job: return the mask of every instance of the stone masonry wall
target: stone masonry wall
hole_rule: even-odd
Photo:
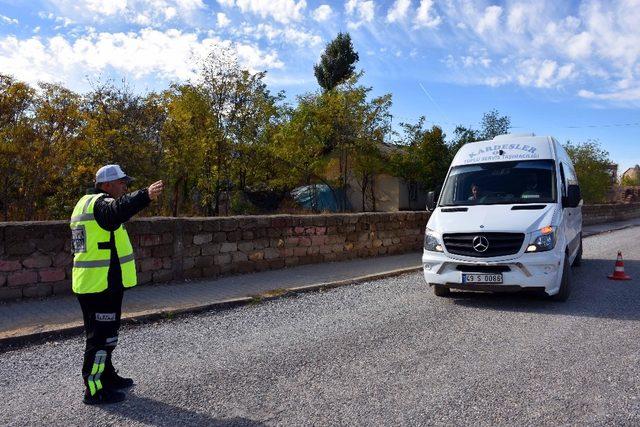
[[[304,264],[337,261],[349,259],[417,251],[421,248],[424,229],[430,213],[420,211],[416,212],[341,214],[298,216],[287,215],[208,218],[148,218],[133,220],[126,225],[133,244],[140,284],[179,281],[186,279],[213,278],[223,275],[260,271]],[[40,297],[69,293],[72,257],[69,226],[67,221],[44,221],[38,222],[0,223],[0,301],[28,297]],[[588,225],[640,217],[640,203],[619,205],[592,205],[583,207],[583,224]]]
[[[206,218],[145,218],[131,221],[126,226],[133,244],[137,267],[139,284],[178,281],[186,279],[213,278],[223,275],[260,271],[304,264],[326,262],[416,251],[421,248],[424,230],[429,214],[425,212],[400,212],[296,216],[288,215]],[[69,224],[65,221],[44,221],[40,222],[0,223],[0,300],[45,296],[70,293],[70,283],[72,259]]]

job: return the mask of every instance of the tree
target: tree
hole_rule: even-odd
[[[511,120],[509,116],[501,116],[497,110],[493,109],[488,112],[484,113],[481,123],[481,129],[477,130],[472,128],[459,125],[455,128],[454,132],[455,138],[448,144],[453,157],[461,147],[466,143],[492,139],[496,136],[508,133],[511,126]]]
[[[602,202],[611,186],[611,177],[609,171],[609,166],[611,162],[609,158],[609,154],[606,150],[602,149],[599,142],[595,140],[588,140],[588,141],[575,144],[570,141],[563,145],[574,165],[581,189],[582,196],[586,203],[597,203]]]
[[[451,152],[445,141],[445,135],[440,127],[434,126],[430,129],[424,128],[425,117],[420,117],[416,124],[400,123],[404,133],[396,145],[398,149],[390,158],[389,167],[393,175],[403,178],[409,189],[417,186],[427,190],[434,190],[441,186],[446,175],[452,156]]]
[[[507,134],[511,124],[510,116],[500,116],[497,110],[493,109],[483,115],[482,122],[482,127],[480,134],[482,140],[488,140],[492,139],[496,136],[503,134]]]
[[[321,56],[320,63],[314,66],[314,74],[319,84],[325,91],[329,91],[333,89],[339,84],[348,79],[352,76],[355,70],[354,64],[359,60],[358,53],[355,51],[349,34],[340,32],[334,40],[327,44],[324,52]]]

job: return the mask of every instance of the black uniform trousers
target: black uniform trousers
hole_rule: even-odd
[[[118,333],[120,326],[123,291],[122,287],[109,286],[107,290],[99,293],[81,294],[77,295],[83,314],[86,337],[86,343],[82,373],[83,378],[88,394],[94,395],[103,389],[102,381],[115,373],[112,362],[112,353],[118,343]]]

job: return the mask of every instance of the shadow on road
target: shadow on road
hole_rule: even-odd
[[[162,427],[177,426],[205,426],[224,427],[229,426],[255,427],[264,426],[265,424],[248,419],[238,417],[221,419],[212,417],[202,413],[189,410],[145,397],[137,396],[133,393],[129,393],[126,402],[119,404],[104,406],[103,409],[111,414],[134,421],[150,425]],[[206,410],[210,408],[202,408]]]
[[[550,301],[539,295],[524,293],[502,294],[498,293],[454,292],[450,298],[454,304],[473,308],[535,313],[580,316],[624,320],[640,320],[640,261],[625,261],[625,272],[633,278],[629,281],[616,281],[608,280],[607,276],[613,272],[615,260],[591,259],[584,259],[581,267],[573,268],[572,286],[569,300],[563,303]]]

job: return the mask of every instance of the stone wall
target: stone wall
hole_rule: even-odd
[[[640,217],[640,203],[629,203],[627,204],[613,204],[591,205],[583,206],[582,210],[583,214],[583,225],[590,225],[599,224],[617,221],[622,221]]]
[[[138,272],[139,283],[144,284],[216,277],[225,275],[275,269],[304,264],[326,262],[416,251],[421,248],[424,230],[429,214],[423,211],[411,212],[342,214],[298,216],[287,215],[207,218],[149,218],[133,220],[126,225],[134,247]],[[40,222],[0,223],[0,300],[45,296],[69,293],[72,257],[69,226],[67,221]],[[640,217],[640,203],[617,205],[592,205],[583,207],[583,225],[603,223]]]
[[[399,212],[298,216],[286,215],[243,217],[199,218],[149,218],[133,220],[126,225],[134,247],[139,280],[141,284],[216,277],[225,275],[275,269],[303,264],[327,262],[420,250],[425,226],[429,214],[425,212]],[[0,223],[0,300],[65,294],[70,292],[71,263],[72,259],[69,224],[65,220],[40,222]]]

